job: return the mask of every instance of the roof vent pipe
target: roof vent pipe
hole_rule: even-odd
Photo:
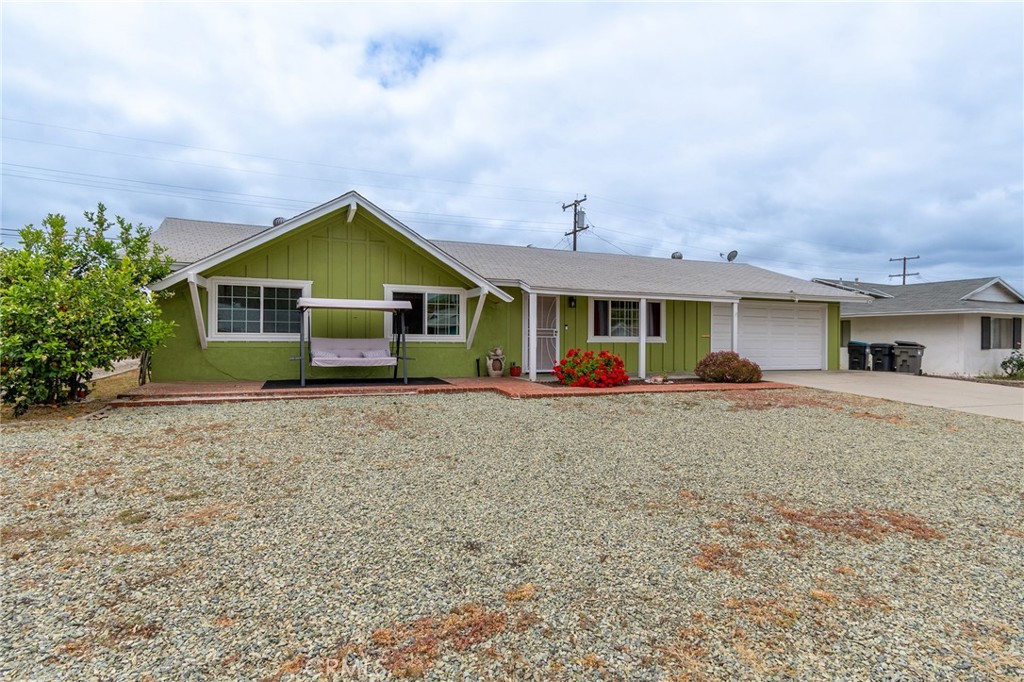
[[[285,222],[288,220],[284,217],[275,217],[272,222],[272,225],[276,227],[280,225]]]
[[[671,259],[675,260],[679,260],[683,259],[683,255],[682,252],[676,251],[671,254]]]

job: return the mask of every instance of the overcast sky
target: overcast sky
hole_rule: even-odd
[[[561,206],[585,194],[589,230],[580,237],[580,249],[708,260],[737,249],[739,261],[802,277],[837,277],[889,283],[902,266],[888,259],[911,255],[909,283],[998,275],[1024,291],[1024,18],[1021,3],[551,4],[123,4],[22,4],[2,3],[3,204],[1,233],[7,246],[17,244],[17,229],[57,211],[80,223],[81,214],[102,200],[111,212],[155,228],[167,216],[269,225],[354,189],[426,237],[565,248],[572,215]]]

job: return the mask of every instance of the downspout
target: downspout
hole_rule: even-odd
[[[738,345],[738,325],[739,321],[738,312],[739,301],[732,301],[732,314],[731,337],[731,351],[737,353],[739,352]]]

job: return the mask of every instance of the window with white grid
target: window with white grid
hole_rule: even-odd
[[[309,295],[310,282],[287,280],[260,280],[245,278],[209,278],[210,303],[210,338],[216,340],[288,340],[297,339],[301,328],[301,314],[297,307],[297,298]]]

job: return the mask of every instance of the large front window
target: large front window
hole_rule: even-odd
[[[465,291],[461,289],[393,285],[385,287],[385,298],[410,302],[413,309],[404,313],[405,331],[410,340],[460,341],[465,340]],[[391,316],[391,333],[397,335],[400,316],[395,314]]]
[[[308,294],[309,282],[285,280],[262,280],[243,278],[211,278],[209,284],[211,296],[210,315],[211,338],[250,340],[284,340],[297,339],[301,328],[301,317],[296,305],[298,298]]]
[[[592,299],[590,311],[590,341],[639,341],[640,319],[640,302],[634,300]],[[646,336],[649,341],[659,342],[664,340],[663,327],[664,301],[646,301]]]

